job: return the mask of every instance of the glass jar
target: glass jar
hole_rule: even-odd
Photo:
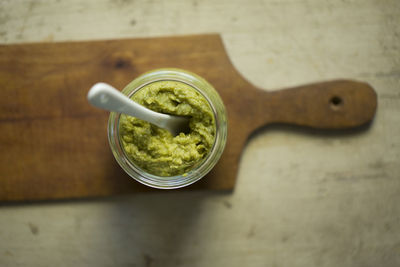
[[[194,168],[182,175],[170,176],[158,176],[147,172],[136,165],[126,154],[123,148],[120,138],[119,126],[121,113],[111,112],[108,124],[108,137],[110,146],[113,154],[116,160],[125,172],[137,181],[143,184],[154,188],[165,189],[173,189],[187,186],[199,180],[207,174],[215,165],[219,159],[225,147],[227,136],[227,119],[225,107],[220,97],[217,92],[207,81],[195,74],[181,69],[167,68],[169,69],[157,69],[146,73],[133,80],[121,92],[131,98],[138,90],[151,83],[161,81],[175,81],[184,83],[190,86],[201,94],[208,102],[212,110],[215,120],[215,126],[216,130],[214,143],[208,154]]]

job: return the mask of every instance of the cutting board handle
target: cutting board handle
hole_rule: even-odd
[[[377,97],[376,93],[372,87],[366,83],[347,80],[334,80],[336,81],[323,82],[270,92],[258,89],[254,99],[254,114],[258,114],[258,119],[255,120],[255,128],[272,123],[281,123],[298,125],[324,129],[342,129],[360,126],[369,122],[373,119],[377,106]]]

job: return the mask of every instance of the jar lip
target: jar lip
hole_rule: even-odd
[[[146,73],[140,76],[127,85],[122,91],[126,95],[130,97],[147,85],[159,81],[174,81],[183,83],[193,88],[205,98],[209,105],[213,113],[215,126],[215,133],[213,145],[205,157],[186,173],[173,176],[159,176],[148,172],[135,165],[133,161],[126,155],[120,140],[119,127],[121,113],[111,112],[108,125],[108,137],[110,146],[115,158],[120,166],[124,169],[126,173],[137,181],[143,184],[154,188],[163,189],[174,189],[184,187],[194,183],[206,175],[214,166],[221,155],[226,143],[226,117],[222,122],[218,111],[216,105],[210,97],[200,88],[183,77],[162,77],[165,75],[172,74],[180,76],[183,74],[191,76],[209,90],[214,90],[218,97],[220,96],[211,85],[201,77],[184,70],[176,69],[159,69]],[[221,99],[218,100],[222,103],[223,113],[224,117],[226,112]],[[225,130],[221,132],[221,126],[225,123]],[[150,79],[146,80],[147,76]]]

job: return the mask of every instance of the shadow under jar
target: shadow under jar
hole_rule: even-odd
[[[108,136],[110,147],[115,158],[125,172],[137,181],[143,184],[154,188],[165,189],[174,189],[187,186],[199,180],[207,174],[215,165],[218,161],[224,150],[227,138],[227,117],[225,107],[220,97],[217,92],[206,80],[195,74],[181,69],[159,69],[148,72],[140,76],[127,85],[121,92],[131,98],[142,89],[144,90],[153,84],[161,82],[176,82],[187,86],[196,91],[200,97],[205,99],[209,106],[212,114],[214,127],[213,140],[211,146],[201,159],[200,159],[182,173],[176,174],[169,176],[155,174],[139,165],[132,156],[129,155],[124,147],[124,142],[121,136],[121,121],[123,121],[123,114],[112,112],[111,111],[108,124]]]

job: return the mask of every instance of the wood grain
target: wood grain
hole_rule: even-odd
[[[122,88],[140,74],[155,68],[168,67],[182,68],[196,73],[208,80],[219,92],[227,108],[229,125],[227,146],[218,164],[205,178],[191,186],[187,189],[207,189],[230,190],[234,187],[241,152],[248,137],[255,129],[270,123],[286,123],[326,129],[339,129],[359,126],[372,120],[377,106],[376,93],[367,83],[342,80],[320,83],[271,92],[256,88],[243,78],[231,64],[219,35],[198,35],[194,36],[80,42],[46,43],[0,46],[0,144],[2,151],[0,158],[0,201],[55,199],[98,196],[153,190],[134,181],[123,172],[112,157],[106,138],[106,125],[108,113],[91,107],[86,100],[87,90],[96,82],[103,81]]]

